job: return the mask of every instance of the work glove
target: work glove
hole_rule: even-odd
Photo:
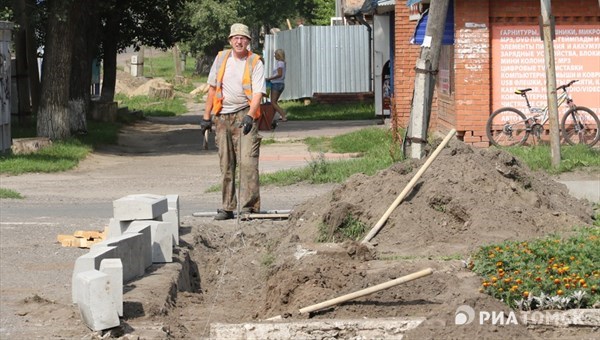
[[[240,127],[244,128],[243,129],[243,134],[246,135],[251,131],[253,123],[253,119],[251,116],[247,115],[246,114],[242,120]]]
[[[210,119],[206,120],[207,119],[202,119],[201,123],[200,124],[201,130],[204,135],[205,131],[210,130],[212,126],[212,122]]]

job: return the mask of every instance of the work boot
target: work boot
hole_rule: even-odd
[[[234,218],[234,214],[233,211],[225,211],[227,210],[218,209],[217,211],[217,215],[215,215],[214,220],[225,220],[232,219]]]
[[[241,209],[241,213],[244,214],[250,214],[255,213],[254,209],[250,207],[245,207]]]

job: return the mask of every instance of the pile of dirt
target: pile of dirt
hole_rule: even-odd
[[[556,329],[518,324],[509,326],[473,323],[465,326],[455,324],[455,311],[464,304],[478,311],[491,311],[508,316],[511,311],[504,303],[479,292],[481,280],[465,267],[463,261],[481,245],[508,240],[525,240],[559,232],[570,232],[574,226],[589,225],[592,221],[591,203],[571,197],[565,187],[542,173],[534,173],[509,154],[496,149],[478,150],[454,140],[442,151],[405,200],[396,208],[369,247],[337,237],[338,243],[315,243],[322,232],[334,237],[349,215],[371,229],[425,161],[410,161],[397,164],[373,176],[355,175],[329,193],[306,202],[295,208],[289,221],[250,221],[238,226],[234,223],[208,223],[190,230],[188,247],[193,259],[199,263],[200,293],[179,296],[169,326],[172,336],[208,336],[210,323],[242,323],[282,315],[287,322],[296,319],[350,319],[404,317],[426,317],[424,324],[405,335],[412,339],[467,338],[574,337],[591,336],[593,328]],[[425,269],[433,269],[432,275],[351,301],[310,313],[299,313],[300,309]]]
[[[164,79],[159,77],[155,78],[139,77],[135,77],[130,74],[126,72],[121,71],[117,71],[117,78],[115,86],[115,92],[123,94],[129,97],[132,96],[147,96],[151,87],[159,87],[171,85]]]
[[[544,173],[532,171],[509,153],[496,149],[474,149],[458,141],[453,141],[442,151],[421,178],[408,196],[392,213],[384,226],[372,241],[380,249],[392,249],[396,255],[424,255],[437,256],[466,255],[482,244],[499,242],[510,239],[523,240],[571,230],[573,226],[591,225],[593,213],[591,203],[571,197],[566,186],[556,182]],[[302,241],[313,241],[319,229],[314,226],[321,224],[331,231],[338,229],[348,215],[366,224],[368,230],[374,226],[423,164],[423,160],[399,163],[371,177],[359,174],[352,177],[329,194],[308,202],[295,209],[291,220]]]

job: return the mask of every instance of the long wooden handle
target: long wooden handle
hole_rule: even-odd
[[[401,202],[414,186],[416,183],[442,150],[445,147],[456,132],[456,130],[452,129],[415,175],[384,214],[362,241],[361,243],[366,243],[370,241],[379,231],[393,211]]]
[[[345,295],[317,304],[302,308],[298,311],[301,313],[307,313],[332,306],[344,302],[364,296],[407,282],[426,276],[430,275],[434,272],[430,267],[422,270],[396,279],[371,287],[352,293]],[[281,314],[267,319],[267,321],[281,320],[282,318]]]
[[[344,302],[351,300],[377,292],[407,282],[426,276],[430,275],[434,272],[431,268],[427,268],[418,272],[413,273],[387,282],[371,287],[352,293],[335,298],[324,302],[303,308],[298,311],[301,313],[307,313],[332,306]]]

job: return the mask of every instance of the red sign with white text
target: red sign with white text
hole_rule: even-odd
[[[538,26],[498,26],[492,28],[492,57],[494,61],[492,69],[492,101],[493,111],[506,106],[514,107],[527,114],[525,102],[519,95],[513,94],[516,89],[533,88],[527,95],[533,107],[547,107],[546,72],[543,41],[541,40]],[[600,114],[600,25],[556,25],[556,38],[553,42],[555,59],[556,82],[558,86],[566,84],[572,80],[580,80],[569,88],[569,92],[578,106],[585,106]],[[564,112],[566,107],[560,107],[559,113]]]

